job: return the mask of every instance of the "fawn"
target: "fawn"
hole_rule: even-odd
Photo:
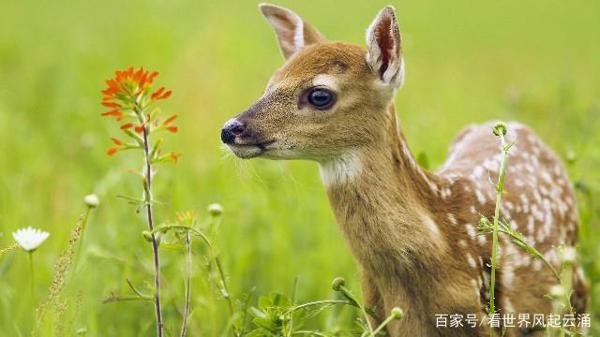
[[[275,30],[286,63],[271,78],[262,97],[252,106],[227,122],[221,132],[221,140],[240,158],[307,159],[319,163],[323,181],[339,226],[361,268],[364,297],[367,304],[373,308],[381,321],[394,305],[403,308],[406,314],[403,320],[391,323],[387,329],[390,336],[489,336],[488,326],[466,326],[454,328],[436,326],[436,314],[475,314],[480,318],[486,316],[490,268],[491,241],[475,232],[481,216],[491,217],[493,213],[495,190],[488,178],[497,179],[500,141],[491,134],[491,124],[472,126],[461,132],[449,151],[449,158],[435,174],[422,169],[415,161],[398,126],[393,99],[404,78],[401,37],[394,9],[390,5],[381,10],[367,30],[366,48],[342,42],[330,42],[293,11],[273,5],[261,4],[260,9]],[[561,161],[526,127],[517,123],[508,123],[508,133],[517,143],[511,154],[502,215],[555,265],[559,264],[557,245],[575,246],[577,238],[578,215],[573,193]],[[550,270],[505,240],[501,240],[498,272],[496,306],[502,312],[530,314],[551,312],[551,303],[545,296],[557,282]],[[586,291],[581,273],[575,272],[573,278],[574,292],[570,299],[579,312],[585,309]],[[507,328],[506,336],[542,336],[544,332],[528,327]]]

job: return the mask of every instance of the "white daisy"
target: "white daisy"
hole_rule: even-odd
[[[49,233],[31,227],[27,227],[16,231],[12,233],[13,237],[20,247],[26,251],[31,252],[37,249],[48,237]]]

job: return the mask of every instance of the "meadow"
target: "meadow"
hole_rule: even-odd
[[[233,297],[239,298],[252,293],[252,304],[258,296],[280,291],[303,301],[336,297],[330,282],[340,275],[358,295],[360,287],[357,265],[338,231],[314,162],[242,161],[224,151],[218,135],[224,122],[253,103],[260,95],[273,71],[283,63],[273,32],[252,1],[24,1],[3,2],[0,20],[0,250],[13,244],[11,232],[30,225],[50,232],[50,237],[35,254],[35,301],[47,297],[56,261],[65,248],[79,215],[84,211],[83,196],[97,193],[101,205],[91,213],[78,258],[68,280],[64,336],[148,336],[154,333],[153,305],[142,301],[102,303],[111,294],[129,294],[127,278],[143,290],[151,289],[150,247],[143,237],[144,217],[118,195],[140,195],[139,181],[128,170],[142,167],[138,155],[105,155],[116,127],[101,116],[100,92],[115,70],[137,65],[160,71],[159,82],[173,90],[173,96],[162,104],[164,111],[178,114],[179,133],[166,137],[166,146],[184,154],[176,165],[162,166],[153,188],[159,202],[154,210],[161,221],[172,221],[177,211],[195,211],[203,222],[208,218],[207,206],[218,202],[224,209],[215,240]],[[402,127],[414,154],[426,154],[431,169],[442,163],[451,140],[464,126],[493,119],[517,120],[529,125],[566,161],[578,198],[581,219],[579,255],[591,288],[592,336],[600,336],[600,150],[600,2],[582,0],[568,1],[439,2],[427,1],[394,1],[404,38],[407,78],[395,101]],[[299,13],[330,39],[364,44],[364,31],[385,1],[306,1],[278,1]],[[34,325],[33,302],[28,295],[29,267],[26,254],[15,249],[0,258],[0,336],[29,336]],[[224,336],[230,318],[227,307],[205,270],[206,250],[198,243],[195,249],[190,336]],[[162,252],[166,328],[177,331],[183,296],[183,250],[166,248]],[[318,315],[310,325],[350,330],[354,310],[337,309],[331,314]],[[61,336],[55,329],[46,329],[40,336]]]

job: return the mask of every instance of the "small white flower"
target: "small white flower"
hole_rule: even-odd
[[[93,208],[97,207],[99,204],[99,199],[97,195],[93,194],[89,194],[84,197],[84,202],[88,207]]]
[[[30,227],[18,230],[12,233],[13,237],[20,247],[26,251],[31,252],[38,248],[48,237],[50,234],[46,232]]]

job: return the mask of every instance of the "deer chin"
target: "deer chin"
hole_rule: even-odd
[[[227,145],[233,154],[242,159],[248,159],[258,157],[269,151],[268,146],[274,143],[274,141],[268,141],[260,143],[252,144],[227,144]]]

